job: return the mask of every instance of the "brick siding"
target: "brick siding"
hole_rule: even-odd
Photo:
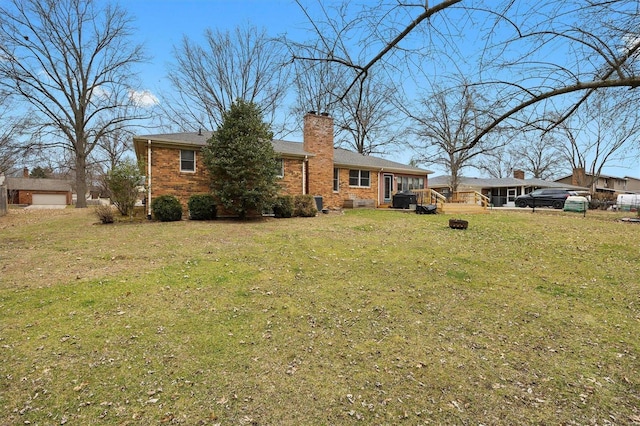
[[[152,145],[152,151],[151,160],[152,164],[151,187],[151,194],[152,198],[164,195],[175,195],[180,201],[185,212],[187,209],[188,201],[191,195],[197,194],[210,193],[210,180],[208,171],[205,165],[201,151],[196,148],[195,172],[182,172],[180,169],[180,148],[157,146]],[[146,158],[143,159],[144,169],[147,171]]]

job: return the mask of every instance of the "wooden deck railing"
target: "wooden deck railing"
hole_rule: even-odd
[[[447,202],[446,197],[434,190],[429,188],[425,189],[415,189],[410,191],[414,192],[417,196],[417,202],[422,205],[429,204],[434,204],[440,207]]]
[[[490,203],[490,199],[486,196],[476,191],[459,191],[455,192],[451,200],[451,202],[455,203],[474,204],[482,206],[483,208],[487,208]]]
[[[455,211],[461,208],[466,211],[473,206],[478,206],[475,208],[480,208],[486,212],[490,204],[490,199],[477,191],[461,191],[454,193],[453,197],[449,200],[444,196],[438,192],[430,188],[425,189],[418,189],[412,190],[417,196],[417,203],[422,205],[431,204],[436,205],[439,212],[443,212],[446,210],[452,210],[456,205],[461,207],[455,207]]]

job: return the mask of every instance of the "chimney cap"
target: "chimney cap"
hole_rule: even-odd
[[[308,110],[308,114],[311,114],[316,115],[317,113],[318,112],[314,110],[310,110],[309,112]]]

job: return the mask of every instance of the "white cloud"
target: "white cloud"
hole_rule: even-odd
[[[158,98],[149,91],[147,90],[139,91],[129,90],[129,97],[137,106],[142,107],[150,107],[155,105],[159,103]]]
[[[91,91],[90,97],[93,98],[93,97],[100,98],[108,99],[110,96],[110,91],[106,89],[101,86],[95,86]]]

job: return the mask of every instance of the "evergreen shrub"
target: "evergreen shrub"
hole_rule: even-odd
[[[196,194],[191,196],[188,202],[189,216],[191,220],[211,220],[216,218],[217,214],[215,199],[212,194]]]
[[[273,207],[274,216],[278,218],[289,218],[293,216],[294,210],[294,204],[293,197],[288,195],[283,196],[278,196],[275,200]]]
[[[174,195],[164,195],[153,199],[151,204],[152,212],[154,217],[162,222],[173,221],[179,221],[182,217],[182,206],[179,200]]]

